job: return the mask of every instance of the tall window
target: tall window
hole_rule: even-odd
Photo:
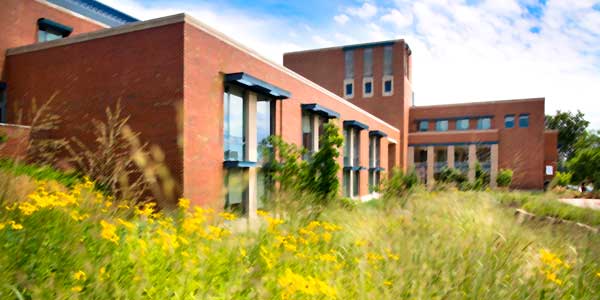
[[[365,48],[363,54],[363,77],[372,77],[373,75],[373,49],[371,48]]]
[[[380,169],[381,137],[376,135],[372,135],[369,139],[369,191],[371,192],[375,191],[375,189],[379,187],[380,179]]]
[[[505,128],[513,128],[514,126],[514,115],[506,115],[505,118]]]
[[[236,86],[226,86],[224,96],[224,161],[241,161],[245,160],[245,145],[246,141],[245,130],[245,123],[244,100],[243,89]]]
[[[263,156],[266,152],[270,154],[271,145],[268,143],[268,139],[273,133],[273,118],[274,114],[272,112],[274,111],[273,106],[275,102],[269,101],[271,99],[261,99],[260,95],[257,104],[256,122],[257,126],[257,147],[258,161],[261,162],[263,161]]]
[[[530,127],[529,126],[529,115],[527,114],[523,114],[519,115],[519,127],[524,128]]]
[[[344,54],[345,60],[345,79],[350,79],[354,78],[354,51],[352,50],[346,50]]]
[[[477,145],[476,148],[476,152],[477,160],[480,164],[484,171],[489,172],[491,167],[491,146],[489,145]]]
[[[393,50],[392,46],[385,46],[384,49],[384,57],[383,74],[386,75],[392,75],[393,73]]]
[[[477,124],[477,129],[482,130],[486,130],[491,128],[491,118],[489,117],[481,117],[483,118],[479,118]]]
[[[460,146],[456,145],[454,149],[454,161],[455,169],[459,170],[465,173],[467,172],[469,168],[468,157],[468,146]]]
[[[302,146],[309,152],[305,155],[304,160],[308,159],[314,150],[314,142],[313,144],[314,136],[314,124],[311,117],[312,114],[306,111],[302,111]]]
[[[469,120],[468,118],[464,118],[462,119],[457,119],[456,122],[456,129],[459,130],[468,130],[469,128]]]
[[[344,164],[343,185],[344,195],[347,197],[354,197],[359,195],[359,173],[361,168],[360,163],[360,128],[349,126],[344,128],[345,145],[344,152]]]
[[[50,41],[63,38],[69,36],[73,29],[70,27],[66,26],[45,18],[42,18],[37,20],[38,30],[38,42],[43,42]]]
[[[447,131],[448,129],[448,120],[437,120],[436,123],[436,131]]]

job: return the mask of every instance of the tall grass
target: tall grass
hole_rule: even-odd
[[[240,230],[234,215],[189,206],[189,201],[182,200],[178,209],[170,212],[157,212],[152,203],[140,207],[118,202],[94,191],[92,182],[83,182],[69,189],[41,182],[35,192],[25,199],[2,203],[0,213],[0,299],[349,299],[598,299],[600,288],[600,239],[595,235],[561,226],[519,225],[515,221],[511,211],[500,206],[491,193],[473,192],[416,193],[410,196],[404,207],[391,205],[382,206],[362,205],[351,211],[335,207],[325,210],[318,221],[304,221],[300,218],[282,218],[261,211],[261,228],[255,231]]]

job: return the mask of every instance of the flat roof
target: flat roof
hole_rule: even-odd
[[[400,42],[405,43],[404,39],[395,39],[393,40],[388,40],[373,42],[353,44],[337,46],[309,49],[284,53],[284,55],[290,54],[294,54],[312,52],[326,51],[333,50],[349,50],[363,48],[367,48],[374,47],[391,45]]]
[[[243,52],[309,86],[356,111],[378,122],[388,128],[399,133],[399,129],[341,97],[280,64],[274,62],[255,51],[243,45],[217,30],[184,13],[169,16],[143,21],[135,22],[112,28],[108,28],[55,40],[12,48],[6,50],[6,56],[11,56],[53,48],[97,39],[104,38],[157,27],[180,23],[186,23],[195,27],[232,46]]]
[[[471,102],[457,103],[443,104],[416,106],[411,106],[410,109],[429,108],[439,108],[450,107],[461,106],[484,105],[490,105],[499,104],[529,102],[544,102],[546,98],[542,97],[535,98],[527,98],[517,99],[497,100],[479,101]]]

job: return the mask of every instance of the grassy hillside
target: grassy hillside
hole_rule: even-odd
[[[332,208],[324,212],[318,222],[261,213],[259,230],[249,232],[237,230],[239,221],[232,215],[190,206],[185,199],[176,212],[157,213],[152,205],[137,207],[110,198],[93,190],[90,181],[75,183],[70,188],[44,181],[33,182],[33,193],[25,197],[13,192],[0,202],[0,299],[598,299],[600,288],[600,240],[598,236],[565,225],[517,224],[511,210],[495,199],[496,194],[481,192],[419,192],[412,195],[404,209],[399,206],[361,205],[353,210]]]

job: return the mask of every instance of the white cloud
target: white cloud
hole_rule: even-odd
[[[284,52],[328,46],[367,42],[403,37],[411,47],[413,55],[413,88],[417,105],[535,97],[546,97],[546,114],[558,110],[582,110],[594,128],[600,129],[600,55],[600,12],[591,9],[596,0],[549,0],[540,19],[524,16],[526,11],[513,0],[487,0],[475,5],[467,5],[464,0],[423,0],[416,2],[402,0],[388,1],[378,8],[373,2],[366,2],[354,7],[342,7],[330,13],[331,27],[310,23],[303,23],[281,16],[251,14],[247,11],[219,5],[199,4],[173,0],[167,5],[151,5],[141,0],[101,0],[103,2],[143,19],[167,15],[184,11],[272,59],[280,63]],[[530,33],[531,27],[539,28],[539,34]],[[380,18],[374,18],[379,12],[384,12]]]
[[[349,20],[349,18],[348,16],[344,14],[342,14],[334,16],[334,20],[338,23],[342,25],[346,24]]]
[[[402,13],[400,10],[396,9],[392,9],[386,14],[381,17],[381,20],[384,22],[390,23],[401,29],[410,26],[413,22],[413,18],[412,13],[408,12],[409,13]]]
[[[349,15],[357,17],[361,19],[368,19],[373,17],[377,14],[378,8],[374,5],[369,2],[364,2],[362,6],[358,7],[349,7],[345,10]]]

